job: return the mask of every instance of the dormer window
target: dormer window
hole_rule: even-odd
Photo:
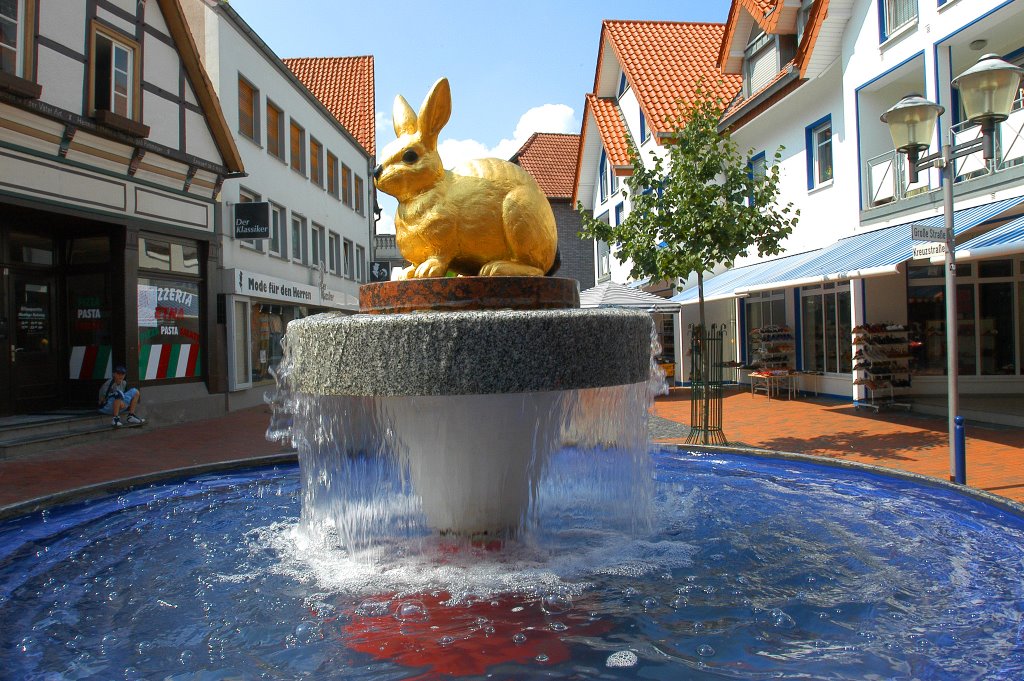
[[[618,88],[617,96],[621,97],[625,92],[628,88],[628,83],[626,75],[623,71],[620,75],[619,87]]]
[[[768,83],[778,71],[779,67],[775,47],[774,37],[760,30],[749,42],[744,52],[744,95],[749,96]]]
[[[805,30],[809,21],[811,10],[814,0],[802,0],[797,19],[797,42],[798,46],[802,42],[804,33]]]

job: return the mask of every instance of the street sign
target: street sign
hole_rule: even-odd
[[[948,230],[946,228],[932,227],[918,223],[911,224],[912,240],[917,241],[940,242],[946,242]]]
[[[941,255],[946,253],[947,249],[945,243],[931,243],[929,244],[924,244],[913,247],[913,259],[920,259],[929,258],[934,255]]]

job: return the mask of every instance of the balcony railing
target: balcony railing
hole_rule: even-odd
[[[919,172],[919,182],[910,185],[906,156],[892,150],[866,160],[867,195],[865,202],[867,208],[876,207],[904,199],[939,188],[938,173],[934,169]],[[1024,103],[1019,95],[1008,119],[996,127],[994,139],[995,157],[990,167],[985,164],[980,152],[955,160],[955,181],[959,183],[1005,170],[1024,163]],[[980,127],[965,122],[952,126],[953,143],[958,144],[975,139],[980,135]]]

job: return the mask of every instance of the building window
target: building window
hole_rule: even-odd
[[[310,181],[319,187],[323,187],[323,146],[314,138],[310,137],[310,156],[309,160],[310,166]]]
[[[269,153],[280,160],[284,161],[284,122],[283,111],[275,105],[268,98],[266,108],[267,142],[267,149]]]
[[[807,182],[808,190],[833,181],[832,133],[831,116],[829,115],[805,128],[805,133],[808,173]]]
[[[602,203],[606,201],[609,193],[608,180],[608,161],[606,152],[602,150],[599,163],[599,192],[600,200]]]
[[[138,66],[137,61],[139,53],[136,43],[94,23],[92,54],[92,111],[107,111],[127,119],[137,118],[138,80]]]
[[[32,19],[26,16],[26,0],[0,0],[0,72],[23,78],[29,77],[26,60],[31,53],[26,46],[26,42],[31,39],[31,33],[27,30],[26,23]]]
[[[306,249],[306,241],[307,239],[305,218],[293,214],[291,225],[291,257],[294,262],[298,262],[303,264],[307,264]]]
[[[343,246],[343,273],[345,277],[351,279],[353,276],[353,245],[352,241],[348,239],[344,239]]]
[[[773,36],[761,30],[755,25],[754,29],[757,33],[752,37],[744,51],[744,95],[749,96],[756,92],[769,83],[779,71],[779,66],[775,48],[775,41]]]
[[[352,186],[352,171],[344,164],[341,165],[341,198],[344,205],[352,207],[351,184]]]
[[[259,202],[261,199],[260,195],[245,189],[241,188],[239,192],[239,203]],[[262,253],[263,248],[262,239],[241,239],[240,242],[243,246],[257,251]]]
[[[271,204],[271,225],[269,243],[269,250],[270,254],[282,258],[287,257],[284,248],[285,244],[282,232],[285,221],[285,211],[283,207]]]
[[[140,381],[197,378],[203,374],[201,361],[204,325],[201,318],[201,293],[204,289],[200,261],[200,248],[198,242],[140,235],[138,242],[140,271],[137,283],[138,376]]]
[[[328,239],[328,268],[330,272],[336,275],[340,273],[340,236],[335,232],[330,232]]]
[[[802,369],[806,371],[817,371],[831,373],[852,373],[852,336],[850,290],[848,283],[843,285],[829,284],[801,291]]]
[[[305,175],[305,132],[303,128],[293,120],[290,120],[290,165],[293,170]]]
[[[311,229],[311,265],[318,268],[322,265],[326,266],[325,239],[325,228],[313,222]]]
[[[357,245],[355,248],[355,279],[359,282],[365,282],[365,250],[363,246]]]
[[[259,144],[260,130],[258,114],[259,110],[259,91],[251,84],[240,76],[238,80],[238,105],[239,133]]]
[[[596,257],[598,281],[606,281],[610,276],[610,247],[608,243],[603,241],[596,241],[597,259]]]
[[[338,161],[337,157],[328,152],[326,157],[327,173],[327,189],[330,194],[336,198],[339,198],[339,188]]]
[[[361,215],[365,215],[364,188],[363,180],[359,175],[354,175],[354,210]]]
[[[615,225],[618,226],[622,224],[624,212],[624,203],[618,203],[615,207],[614,211],[615,217]]]
[[[641,109],[639,118],[640,128],[640,132],[641,144],[647,141],[650,139],[651,135],[646,123],[646,119],[644,114]]]
[[[882,43],[902,27],[917,23],[918,7],[917,0],[879,0],[880,26],[880,38]]]
[[[625,93],[629,86],[628,81],[626,75],[624,71],[620,74],[620,78],[617,95],[620,97]]]
[[[1010,258],[957,264],[957,294],[958,372],[963,375],[1020,375],[1024,350],[1024,262],[1016,266],[1015,259]],[[908,312],[911,370],[914,375],[945,375],[947,362],[945,318],[945,287],[942,265],[910,266],[908,273]],[[1014,309],[1022,320],[1014,322]]]
[[[801,0],[801,5],[797,19],[797,44],[799,45],[803,38],[804,32],[809,22],[810,14],[814,0]]]

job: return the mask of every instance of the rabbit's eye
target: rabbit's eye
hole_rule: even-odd
[[[404,153],[402,157],[403,162],[407,164],[412,164],[416,162],[419,157],[416,151],[412,149],[407,149]]]

